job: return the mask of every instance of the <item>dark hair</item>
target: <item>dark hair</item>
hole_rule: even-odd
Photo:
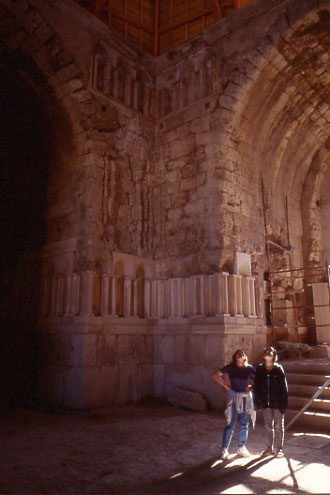
[[[273,361],[274,363],[278,360],[278,356],[277,352],[275,348],[271,346],[268,346],[264,348],[262,356],[263,362],[264,360],[264,356],[266,352],[272,353],[273,357]]]
[[[245,364],[249,363],[248,362],[248,357],[244,350],[240,349],[237,349],[234,353],[232,357],[232,364],[236,364],[236,356],[238,352],[243,353],[243,354],[245,358]]]

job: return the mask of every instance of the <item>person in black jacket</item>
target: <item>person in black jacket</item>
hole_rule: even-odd
[[[275,347],[266,347],[263,352],[262,361],[257,367],[256,371],[254,389],[254,402],[257,410],[262,410],[263,414],[267,444],[266,449],[263,453],[264,456],[275,455],[275,451],[277,457],[283,457],[284,427],[284,415],[288,405],[288,389],[287,382],[283,368],[277,361],[277,353]]]

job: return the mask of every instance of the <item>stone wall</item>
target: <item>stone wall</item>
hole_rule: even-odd
[[[50,178],[48,213],[49,243],[70,238],[77,240],[74,270],[94,269],[111,272],[111,252],[116,251],[156,258],[163,266],[164,276],[184,276],[194,273],[211,273],[232,268],[234,250],[255,254],[264,252],[264,226],[261,178],[265,186],[265,205],[268,236],[284,244],[288,241],[284,205],[287,197],[289,208],[289,226],[296,264],[312,261],[321,261],[326,244],[322,240],[322,212],[315,205],[322,195],[315,185],[321,183],[327,169],[327,126],[329,122],[326,61],[328,41],[327,26],[327,3],[275,1],[265,3],[256,0],[183,45],[155,60],[140,50],[115,38],[103,24],[75,5],[63,0],[53,5],[37,0],[29,2],[5,2],[9,18],[16,19],[28,33],[29,43],[22,44],[16,31],[7,36],[7,43],[26,52],[30,50],[53,90],[55,97],[69,115],[74,130],[69,154],[61,151]],[[304,75],[300,69],[305,63],[312,69]],[[317,69],[308,65],[318,56]],[[305,97],[306,88],[310,88],[310,98]],[[321,91],[312,91],[316,83]]]
[[[254,360],[265,341],[263,287],[264,272],[268,269],[265,253],[265,225],[269,238],[285,245],[289,242],[284,204],[288,200],[288,222],[295,264],[319,263],[328,251],[327,198],[329,175],[329,0],[255,0],[200,35],[156,60],[110,33],[107,27],[71,1],[0,0],[1,31],[3,42],[18,71],[43,104],[54,127],[53,159],[49,171],[48,207],[45,213],[49,236],[42,251],[41,346],[51,396],[55,401],[81,407],[136,400],[150,393],[164,394],[177,384],[205,391],[211,403],[220,406],[222,399],[209,380],[212,367],[226,363],[237,346],[250,349]],[[253,278],[234,273],[234,255],[238,251],[252,256]],[[286,267],[289,260],[277,255],[276,268]],[[125,255],[133,257],[126,266]]]
[[[266,344],[266,335],[262,320],[252,320],[244,317],[218,316],[218,317],[172,318],[160,320],[152,319],[122,318],[85,316],[81,318],[52,318],[44,323],[44,332],[39,335],[39,349],[43,359],[40,377],[38,381],[43,400],[49,400],[54,403],[75,408],[93,408],[116,404],[124,404],[154,397],[165,399],[178,385],[200,393],[204,396],[211,407],[222,408],[224,398],[222,389],[213,381],[213,371],[231,361],[232,354],[239,348],[245,348],[251,362],[257,364],[262,347]]]
[[[39,353],[42,358],[39,382],[43,395],[53,402],[77,408],[97,407],[140,400],[153,396],[166,398],[178,384],[203,394],[211,406],[220,408],[223,404],[223,395],[212,379],[213,371],[229,361],[236,348],[244,348],[248,354],[251,362],[257,363],[262,349],[268,339],[262,317],[258,319],[255,295],[254,278],[247,275],[221,273],[172,279],[144,279],[132,277],[134,261],[141,266],[142,259],[119,255],[131,268],[122,270],[132,276],[100,275],[91,271],[65,276],[44,276],[42,282],[40,325],[43,331],[39,336],[40,345]]]
[[[193,94],[199,72],[199,59],[209,60],[209,84],[212,89],[210,98],[201,99],[180,111],[175,104],[169,105],[172,113],[158,122],[157,132],[159,171],[156,179],[158,183],[160,210],[164,213],[158,224],[159,252],[164,256],[168,245],[168,270],[172,274],[178,271],[191,270],[206,272],[232,264],[234,250],[255,254],[264,252],[265,220],[269,237],[284,245],[288,245],[288,237],[285,206],[288,201],[288,221],[290,241],[294,248],[294,263],[299,266],[309,262],[322,263],[325,255],[322,238],[321,219],[323,215],[318,186],[328,168],[327,130],[329,123],[329,94],[326,89],[329,76],[326,53],[329,47],[327,2],[317,3],[274,2],[267,5],[270,10],[257,18],[244,17],[248,12],[262,10],[261,2],[254,2],[235,14],[235,30],[229,33],[229,25],[219,23],[191,42],[179,47],[171,55],[171,64],[165,56],[158,61],[164,72],[158,77],[171,88],[183,72],[191,82],[186,94]],[[171,102],[178,100],[181,85],[177,84],[175,92],[169,89]],[[313,59],[318,60],[316,69],[309,66]],[[262,179],[264,183],[264,206],[262,198]],[[311,68],[305,72],[300,71],[302,66]],[[316,86],[320,88],[320,94],[313,90]],[[308,90],[311,98],[305,96]],[[264,270],[267,266],[265,257]]]

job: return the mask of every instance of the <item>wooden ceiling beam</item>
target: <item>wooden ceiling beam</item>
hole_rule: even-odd
[[[143,27],[142,29],[143,21],[143,0],[139,0],[139,15],[140,31],[139,33],[140,37],[139,41],[140,45],[140,48],[143,48]]]
[[[222,17],[221,9],[220,7],[219,0],[213,0],[213,1],[215,8],[215,9],[218,19],[221,19]]]
[[[157,57],[160,53],[160,42],[162,34],[179,28],[183,31],[179,37],[187,40],[191,35],[203,31],[206,26],[209,25],[207,18],[212,22],[221,19],[231,11],[236,10],[246,4],[251,0],[212,0],[210,7],[206,10],[206,1],[197,2],[198,6],[204,8],[198,13],[190,14],[191,8],[191,0],[181,0],[179,8],[186,6],[183,18],[174,21],[176,12],[176,2],[179,0],[169,0],[165,10],[166,16],[169,21],[161,27],[161,0],[139,0],[135,3],[136,7],[129,9],[131,0],[85,0],[84,5],[88,10],[101,19],[108,23],[109,27],[116,27],[116,19],[122,21],[124,25],[123,35],[127,39],[131,39],[138,44],[142,48],[146,48]],[[167,51],[173,48],[178,44],[171,40],[167,47]],[[133,36],[130,27],[134,27],[139,34]],[[123,12],[118,12],[113,5],[117,5],[119,9],[123,8]],[[193,21],[197,21],[191,31],[190,25]],[[83,0],[72,0],[81,5]],[[136,14],[136,18],[129,17]],[[119,24],[120,30],[122,31],[121,23]],[[108,19],[103,18],[105,13]]]
[[[188,22],[185,22],[185,40],[187,41],[189,37],[189,26]],[[186,0],[185,5],[186,14],[186,18],[189,18],[189,0]]]
[[[128,28],[127,23],[127,0],[124,0],[124,12],[125,22],[124,26],[126,27],[124,27],[125,33],[125,38],[127,38],[127,26]]]
[[[160,15],[159,8],[159,0],[155,0],[155,7],[154,26],[154,56],[158,56],[159,52],[159,24],[160,18],[159,20]]]
[[[91,10],[94,15],[98,15],[101,10],[103,7],[103,0],[92,0],[91,3]]]
[[[152,28],[136,21],[135,21],[127,16],[124,15],[117,12],[117,11],[110,7],[104,7],[105,12],[106,11],[113,16],[117,17],[125,22],[126,21],[127,23],[132,25],[138,28],[142,28],[145,31],[150,33],[151,35],[154,32]]]
[[[205,10],[203,11],[202,11],[198,14],[192,15],[182,19],[181,20],[174,23],[172,23],[168,24],[161,28],[159,28],[159,34],[161,34],[172,29],[179,27],[187,23],[191,22],[204,16],[211,15],[214,13],[213,10]]]

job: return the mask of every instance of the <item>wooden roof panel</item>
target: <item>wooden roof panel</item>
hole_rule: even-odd
[[[248,3],[251,0],[72,0],[89,10],[107,24],[115,33],[136,44],[156,56],[171,49],[203,31],[205,28]]]
[[[190,0],[189,5],[189,14],[192,15],[197,15],[206,10],[212,10],[213,6],[210,4],[213,3],[209,0]]]

